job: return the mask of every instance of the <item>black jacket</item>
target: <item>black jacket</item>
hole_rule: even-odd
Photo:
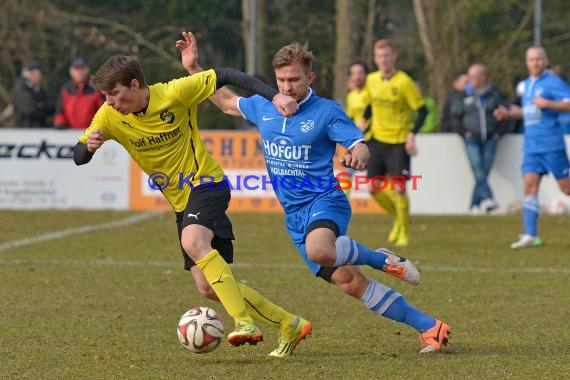
[[[453,108],[460,104],[464,96],[464,92],[452,89],[447,98],[446,99],[443,109],[440,127],[440,132],[447,133],[459,133],[462,129],[461,124],[461,120],[455,116],[456,112]]]
[[[497,121],[493,115],[493,111],[501,105],[509,108],[509,103],[507,97],[500,93],[493,84],[483,93],[478,93],[474,91],[464,94],[461,100],[454,104],[452,111],[455,117],[461,121],[461,126],[458,132],[463,135],[467,132],[471,132],[472,135],[477,136],[484,140],[494,135],[502,135],[507,132],[507,123]]]
[[[14,114],[16,127],[49,127],[48,119],[53,113],[53,104],[44,89],[40,87],[35,87],[24,78],[18,78],[14,83],[11,94],[11,98],[14,108]]]

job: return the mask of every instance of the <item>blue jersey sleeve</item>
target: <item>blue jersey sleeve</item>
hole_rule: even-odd
[[[356,143],[364,140],[363,134],[337,103],[330,101],[330,121],[328,124],[328,137],[342,146],[347,149],[351,148]]]
[[[570,100],[570,86],[560,78],[553,75],[546,92],[541,95],[547,99],[556,100],[554,101]]]
[[[244,118],[256,125],[259,125],[258,120],[259,119],[257,111],[263,102],[267,101],[264,98],[258,95],[252,96],[247,98],[241,97],[238,100],[238,107]]]

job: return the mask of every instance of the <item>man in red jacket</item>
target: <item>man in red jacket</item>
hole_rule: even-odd
[[[104,101],[101,93],[89,85],[90,75],[90,69],[85,59],[81,57],[78,57],[73,60],[69,69],[71,80],[62,87],[56,107],[56,114],[54,118],[54,126],[57,128],[63,128],[84,129],[88,127],[95,114]]]

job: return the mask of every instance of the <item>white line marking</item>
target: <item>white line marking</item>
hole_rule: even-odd
[[[65,265],[70,266],[77,265],[86,266],[90,265],[105,266],[157,267],[182,267],[182,262],[166,261],[145,261],[106,259],[94,260],[67,260],[51,259],[47,260],[39,259],[20,259],[4,260],[0,259],[0,265],[52,265],[61,266]],[[420,271],[425,272],[446,272],[459,273],[463,272],[480,273],[503,273],[526,274],[570,274],[570,268],[558,267],[560,268],[512,268],[508,269],[496,268],[471,267],[429,266],[420,266]],[[298,264],[286,264],[264,263],[255,262],[257,263],[234,263],[232,266],[244,268],[257,268],[273,270],[292,269],[304,269],[305,266]]]
[[[88,225],[51,232],[32,237],[15,240],[3,243],[0,244],[0,251],[34,244],[46,241],[60,239],[72,235],[87,233],[99,230],[107,229],[126,226],[138,223],[145,220],[155,217],[161,214],[160,212],[144,212],[146,213],[137,214],[117,221],[100,223],[101,224]]]

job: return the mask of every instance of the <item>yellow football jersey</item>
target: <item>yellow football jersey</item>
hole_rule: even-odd
[[[372,107],[372,124],[371,128],[372,136],[375,140],[387,143],[405,143],[407,135],[412,129],[411,111],[419,109],[424,105],[424,101],[415,84],[409,76],[401,71],[397,71],[391,78],[386,80],[382,79],[381,72],[377,71],[367,76],[365,88]]]
[[[358,125],[362,119],[366,108],[370,103],[368,99],[368,93],[363,89],[355,88],[348,92],[346,99],[347,115]],[[364,136],[366,141],[370,140],[371,136],[371,132],[369,130]]]
[[[216,92],[216,75],[214,70],[208,70],[197,74],[163,83],[159,83],[149,86],[150,94],[149,104],[144,114],[121,114],[106,103],[99,109],[89,127],[79,139],[80,143],[85,143],[91,131],[98,129],[102,131],[105,140],[113,139],[124,147],[144,172],[150,175],[157,172],[164,173],[171,181],[162,191],[176,212],[183,211],[188,201],[191,189],[203,182],[209,181],[218,182],[223,179],[224,173],[217,161],[208,153],[199,135],[197,119],[197,105]]]

